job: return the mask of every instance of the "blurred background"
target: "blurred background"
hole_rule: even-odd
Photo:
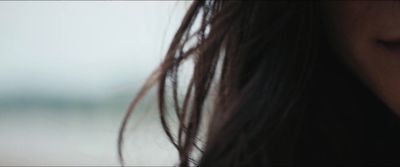
[[[7,166],[80,165],[106,166],[119,165],[117,158],[117,133],[123,116],[130,102],[146,78],[161,61],[176,29],[190,3],[189,1],[98,1],[94,2],[72,1],[0,1],[0,151],[0,166]],[[175,151],[160,128],[157,112],[144,112],[155,108],[151,107],[141,107],[132,120],[135,125],[128,128],[125,150],[128,165],[174,165],[177,159]]]

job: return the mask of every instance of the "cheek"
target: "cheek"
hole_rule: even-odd
[[[380,98],[397,113],[400,114],[400,55],[395,55],[388,53],[388,51],[376,42],[377,39],[386,36],[395,35],[400,35],[400,5],[396,5],[389,1],[384,2],[367,1],[363,2],[357,1],[346,1],[338,3],[331,3],[334,35],[332,36],[335,41],[335,45],[341,57]]]

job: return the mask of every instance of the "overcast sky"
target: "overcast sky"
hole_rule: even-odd
[[[96,96],[109,93],[109,91],[118,91],[127,89],[133,84],[142,83],[144,78],[160,62],[176,28],[181,19],[188,2],[160,1],[134,1],[112,2],[108,1],[88,2],[75,1],[69,2],[56,2],[52,1],[32,2],[22,1],[0,2],[0,95],[11,95],[29,93],[36,93],[60,95]]]

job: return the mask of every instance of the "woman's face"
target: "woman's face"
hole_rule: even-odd
[[[351,1],[329,2],[328,6],[333,25],[331,25],[333,31],[332,35],[335,46],[345,62],[350,65],[353,69],[378,96],[391,108],[400,116],[400,0],[393,1]]]

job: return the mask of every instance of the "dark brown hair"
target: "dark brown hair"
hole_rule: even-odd
[[[120,160],[123,161],[122,155],[123,133],[134,108],[152,86],[158,86],[158,107],[162,125],[169,139],[179,152],[180,166],[187,166],[191,164],[204,165],[225,165],[229,166],[252,165],[319,163],[361,162],[358,153],[362,151],[360,144],[356,140],[366,136],[358,131],[363,130],[367,120],[367,114],[360,115],[356,112],[336,112],[340,111],[356,111],[363,110],[360,104],[372,101],[371,105],[377,101],[352,74],[336,57],[329,43],[328,32],[324,21],[327,17],[322,10],[322,5],[316,1],[219,1],[195,0],[187,12],[170,46],[165,59],[157,70],[151,76],[129,108],[120,130],[119,143]],[[192,77],[182,99],[178,88],[180,67],[186,60],[193,60],[194,66]],[[207,133],[203,147],[199,145],[198,138],[205,112],[205,108],[211,101],[213,107],[211,117],[206,124]],[[179,129],[175,135],[166,118],[170,97],[173,101],[173,108],[179,121]],[[202,151],[197,161],[192,159],[196,150]]]

